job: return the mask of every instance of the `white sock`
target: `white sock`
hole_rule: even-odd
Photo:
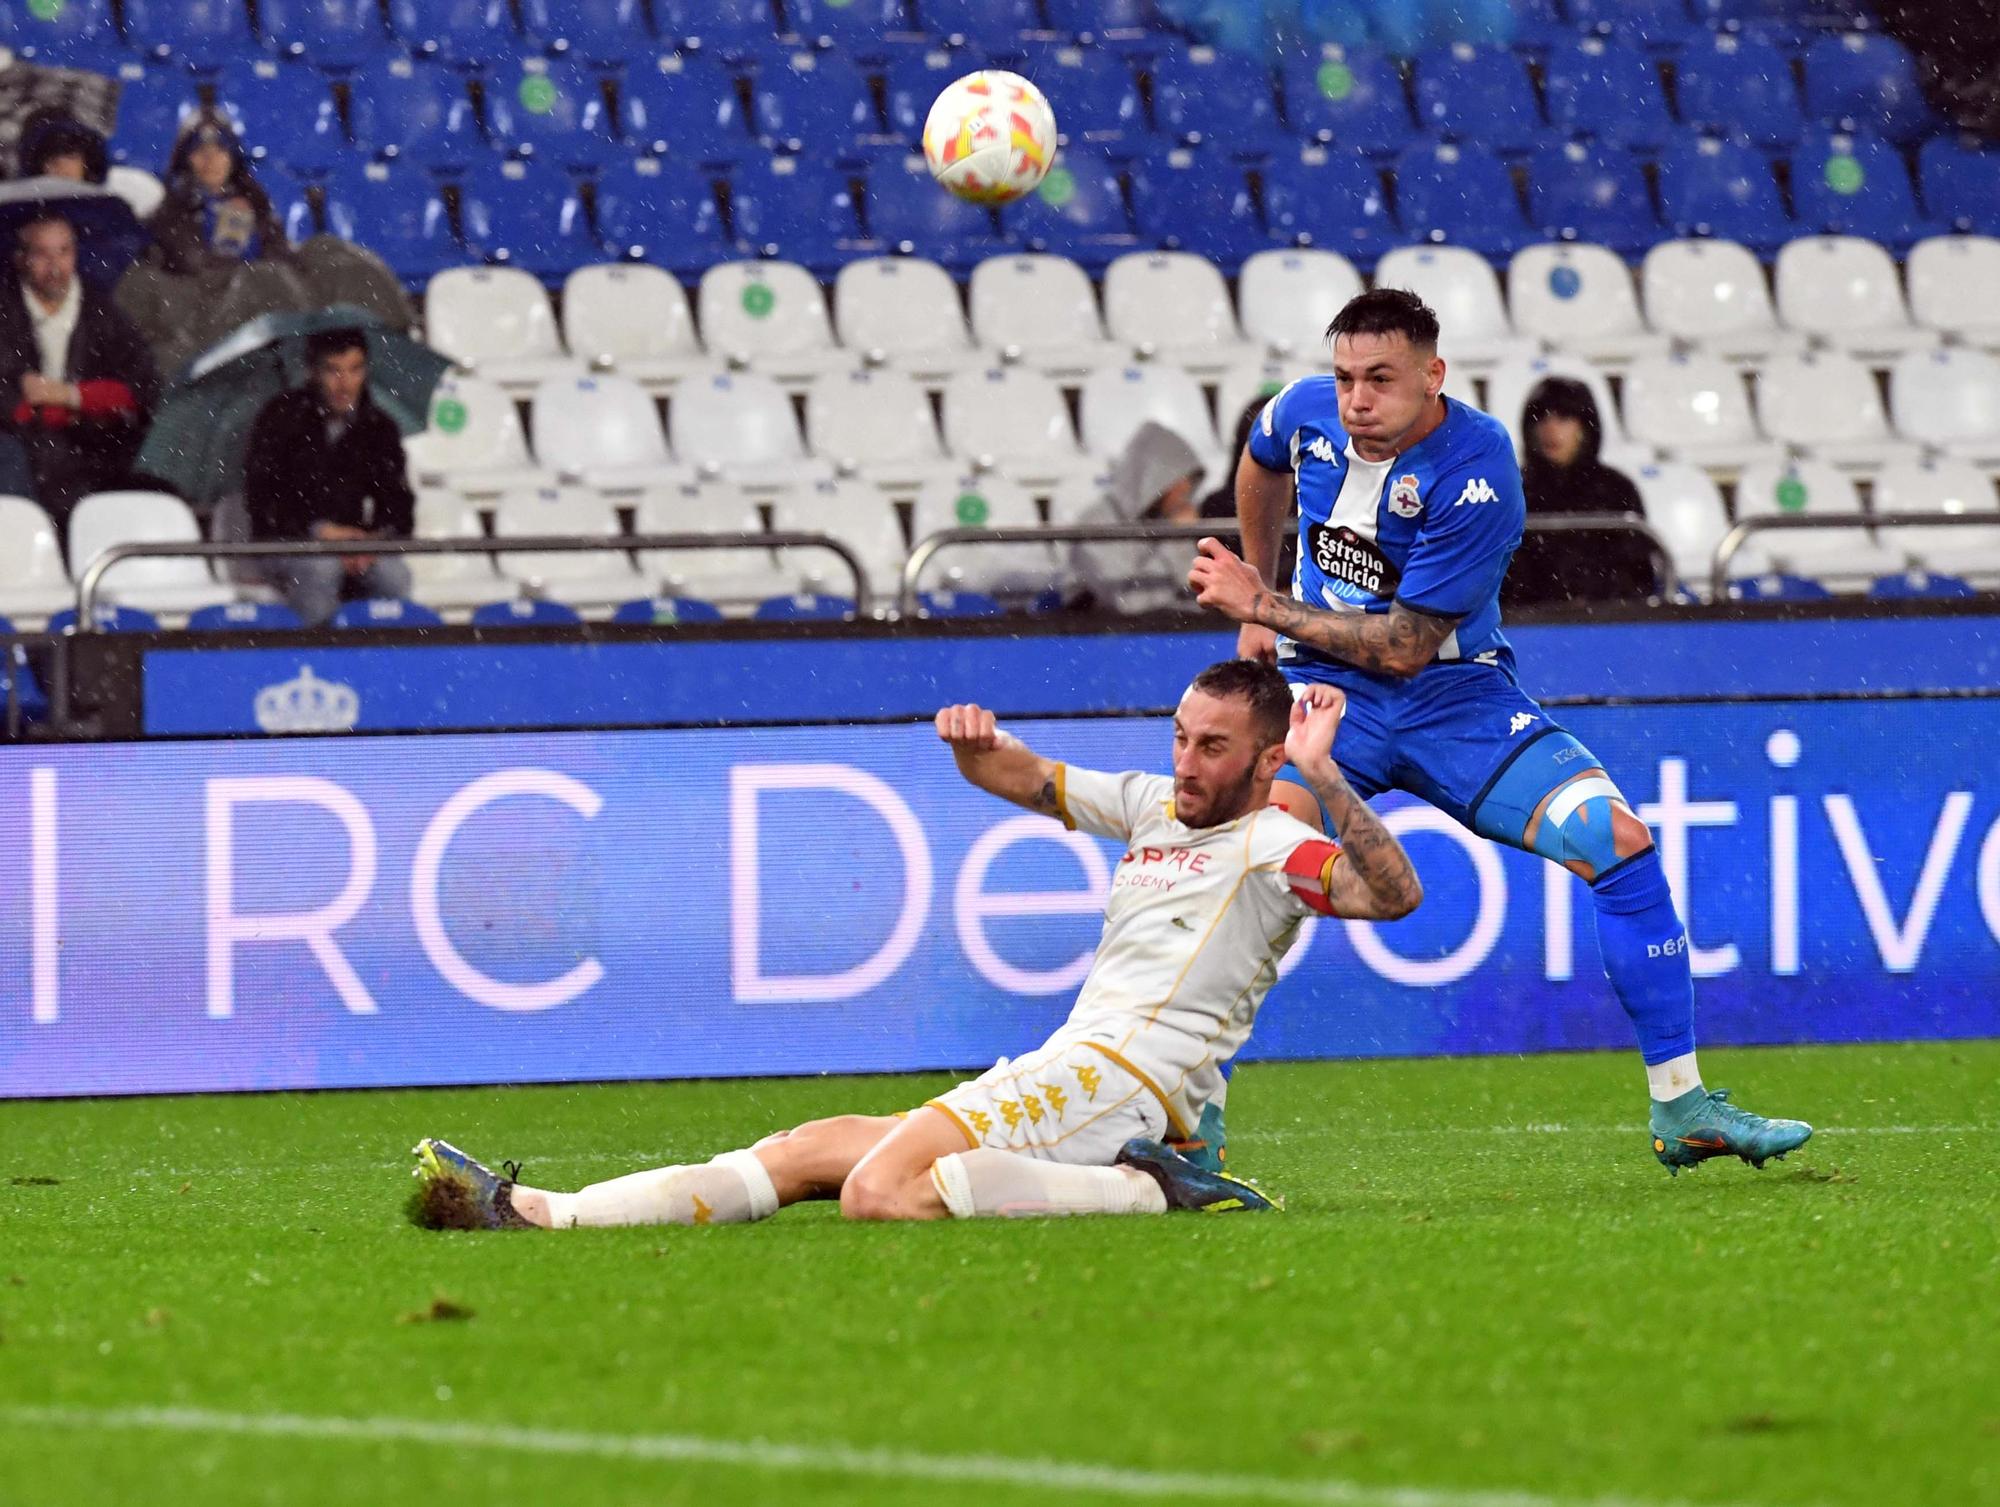
[[[1646,1070],[1651,1098],[1657,1102],[1668,1102],[1702,1086],[1695,1053],[1690,1052],[1665,1062],[1647,1065]]]
[[[767,1171],[752,1151],[727,1152],[705,1164],[672,1166],[631,1174],[591,1185],[573,1194],[545,1193],[551,1228],[604,1227],[656,1224],[704,1225],[750,1222],[775,1214],[780,1201]]]
[[[1084,1214],[1154,1214],[1166,1212],[1165,1194],[1150,1176],[1133,1168],[1069,1165],[1044,1161],[999,1149],[978,1149],[941,1158],[932,1166],[932,1178],[953,1217],[962,1219],[983,1216],[1022,1217]]]

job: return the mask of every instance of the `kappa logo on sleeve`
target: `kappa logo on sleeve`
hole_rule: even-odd
[[[1306,452],[1316,459],[1329,464],[1335,463],[1340,458],[1330,442],[1324,435],[1314,438],[1306,447]]]
[[[1453,505],[1454,507],[1492,502],[1498,500],[1498,495],[1491,487],[1484,477],[1470,479]]]

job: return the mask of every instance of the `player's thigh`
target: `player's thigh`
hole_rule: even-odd
[[[929,1103],[956,1122],[965,1144],[955,1149],[990,1148],[1079,1165],[1110,1165],[1126,1142],[1135,1138],[1161,1139],[1169,1129],[1166,1110],[1150,1086],[1118,1062],[1085,1041],[1057,1039],[1036,1052],[1000,1062],[978,1078],[958,1085]]]
[[[1346,703],[1332,755],[1351,786],[1365,801],[1391,787],[1393,762],[1391,693],[1380,688],[1372,678],[1357,673],[1326,680],[1345,692]],[[1288,763],[1281,767],[1274,780],[1274,800],[1292,810],[1294,801],[1317,808],[1319,803],[1297,769]],[[1310,681],[1300,678],[1290,678],[1295,700]],[[1316,824],[1324,831],[1327,825],[1322,811]]]
[[[909,1219],[941,1216],[945,1212],[942,1198],[928,1179],[931,1167],[941,1158],[967,1148],[961,1127],[941,1110],[927,1104],[901,1119],[860,1161],[847,1176],[839,1192],[843,1217],[863,1219]]]

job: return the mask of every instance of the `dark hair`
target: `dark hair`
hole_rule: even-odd
[[[38,226],[58,224],[69,230],[73,238],[78,238],[75,225],[67,216],[50,209],[40,209],[14,227],[16,252],[25,249],[28,233]]]
[[[1275,667],[1258,660],[1232,659],[1211,664],[1195,677],[1190,688],[1214,697],[1241,699],[1249,704],[1253,727],[1262,747],[1283,742],[1289,729],[1293,699],[1289,684]]]
[[[1382,287],[1357,295],[1341,309],[1326,329],[1326,338],[1330,343],[1342,336],[1403,334],[1417,349],[1436,350],[1440,329],[1437,315],[1417,294],[1404,289]]]
[[[314,331],[307,335],[305,346],[305,355],[308,366],[315,366],[327,359],[358,348],[366,355],[367,345],[365,332],[359,327],[348,326]]]
[[[1550,464],[1543,455],[1536,431],[1543,417],[1558,416],[1574,419],[1583,426],[1583,441],[1579,462],[1594,462],[1602,443],[1602,422],[1595,399],[1587,385],[1579,380],[1558,375],[1545,378],[1532,391],[1524,404],[1521,422],[1528,469]]]

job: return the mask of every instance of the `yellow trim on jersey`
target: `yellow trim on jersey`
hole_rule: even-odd
[[[1056,814],[1067,830],[1076,831],[1076,824],[1069,811],[1066,792],[1066,762],[1056,762],[1054,766],[1054,778]]]
[[[960,1130],[967,1140],[969,1149],[979,1149],[982,1143],[958,1113],[940,1100],[935,1098],[926,1101],[922,1107],[936,1109],[946,1115]]]
[[[1101,1042],[1085,1039],[1080,1044],[1097,1051],[1119,1066],[1149,1091],[1160,1104],[1169,1126],[1180,1139],[1190,1139],[1190,1132],[1180,1117],[1174,1111],[1167,1097],[1150,1076],[1142,1071],[1118,1051]]]

